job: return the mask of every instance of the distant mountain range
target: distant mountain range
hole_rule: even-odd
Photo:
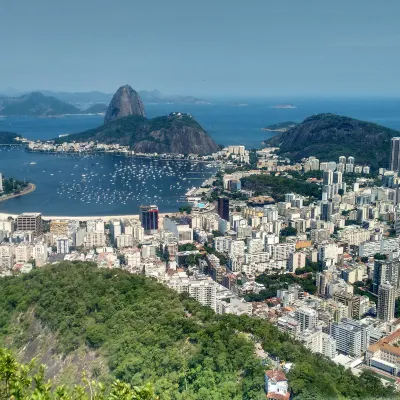
[[[89,107],[98,104],[108,105],[112,98],[113,94],[96,91],[88,92],[57,92],[46,90],[39,90],[32,92],[24,92],[20,93],[12,89],[8,89],[2,93],[0,90],[0,109],[2,103],[9,102],[13,99],[17,99],[33,93],[40,93],[47,97],[54,98],[73,106],[78,109],[80,114],[83,111],[87,111]],[[212,104],[206,101],[192,96],[164,95],[158,90],[149,91],[143,90],[138,92],[143,102],[149,104],[199,104],[197,105]]]
[[[26,94],[19,97],[6,98],[0,99],[0,115],[9,116],[38,116],[45,117],[69,114],[75,114],[82,113],[82,110],[70,104],[64,102],[54,97],[46,96],[39,92],[31,92],[33,93]]]
[[[387,167],[389,162],[391,138],[400,135],[398,131],[375,124],[335,114],[326,113],[311,116],[300,123],[266,140],[264,144],[280,147],[279,153],[295,161],[311,156],[315,156],[323,161],[336,160],[341,156],[354,156],[356,163],[369,165],[375,170],[380,167]]]

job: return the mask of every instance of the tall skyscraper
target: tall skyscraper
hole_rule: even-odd
[[[158,207],[155,205],[151,205],[147,206],[140,206],[140,220],[146,234],[154,234],[158,232]]]
[[[379,320],[385,321],[389,321],[394,319],[395,300],[395,289],[392,285],[388,283],[384,283],[379,286],[378,295],[378,299],[377,316]]]
[[[224,197],[220,197],[219,199],[218,197],[218,213],[221,218],[225,220],[229,221],[229,198]]]
[[[339,159],[339,164],[346,164],[346,157],[344,156],[340,156]]]
[[[391,140],[391,149],[390,166],[390,170],[395,171],[399,171],[400,163],[400,137],[393,137]]]
[[[0,174],[0,194],[3,190],[3,177],[1,173]]]

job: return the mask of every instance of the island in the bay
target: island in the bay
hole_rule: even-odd
[[[269,106],[269,108],[280,109],[294,109],[298,107],[292,104],[283,103],[285,104],[280,104]]]
[[[164,153],[205,155],[215,153],[220,148],[217,144],[191,115],[184,113],[174,112],[167,115],[149,119],[145,117],[145,110],[139,94],[128,85],[124,85],[117,90],[107,109],[103,125],[97,128],[55,139],[55,143],[72,142],[96,142],[106,144],[116,144],[130,147],[134,152],[149,153]]]
[[[278,123],[270,125],[269,125],[261,129],[261,130],[271,132],[285,132],[291,128],[292,128],[298,125],[298,123],[291,121],[287,121],[285,122]]]

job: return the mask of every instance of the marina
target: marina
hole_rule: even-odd
[[[173,212],[186,202],[185,195],[190,188],[197,187],[215,173],[216,167],[212,164],[173,160],[165,160],[146,158],[136,158],[106,153],[96,153],[84,155],[29,153],[19,148],[0,148],[0,170],[6,175],[31,182],[36,185],[36,190],[27,196],[11,199],[0,204],[0,212],[17,213],[24,211],[41,212],[48,215],[87,215],[91,216],[106,215],[137,214],[140,204],[157,204],[162,212]]]

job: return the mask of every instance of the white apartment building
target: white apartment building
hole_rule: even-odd
[[[104,231],[88,231],[85,236],[84,242],[84,246],[85,248],[104,247],[106,243],[106,237]]]
[[[217,285],[214,281],[207,279],[192,279],[188,277],[172,277],[167,283],[168,286],[173,289],[179,293],[187,293],[194,298],[203,305],[211,307],[216,312],[216,299]]]
[[[347,320],[343,322],[335,322],[331,324],[330,331],[331,335],[336,341],[337,350],[344,354],[349,355],[354,357],[358,357],[362,354],[363,350],[363,335],[362,328],[354,324],[349,324]]]
[[[294,272],[299,268],[304,268],[306,264],[306,256],[304,252],[296,252],[289,255],[288,267],[288,271],[290,272]]]
[[[292,255],[295,251],[295,243],[289,243],[280,243],[275,245],[271,245],[267,246],[267,250],[270,254],[272,259],[277,260],[287,260],[291,253]]]
[[[26,243],[22,243],[15,247],[15,261],[18,262],[28,262],[32,257],[32,246]]]
[[[318,316],[316,310],[303,306],[305,307],[300,307],[295,310],[295,319],[299,322],[301,331],[312,328],[317,325],[317,318]]]
[[[101,219],[92,219],[87,221],[87,232],[104,232],[104,221]]]
[[[354,245],[358,246],[362,243],[370,239],[371,232],[358,226],[349,226],[344,229],[338,232],[338,236],[340,240],[348,242],[349,245]]]
[[[233,240],[231,243],[231,247],[229,253],[230,256],[233,257],[244,257],[245,253],[245,242],[241,240]]]
[[[132,247],[134,243],[134,240],[132,235],[130,234],[121,234],[117,236],[116,235],[115,241],[117,248]]]
[[[60,237],[56,239],[57,254],[68,254],[69,252],[69,239],[66,237]]]
[[[231,248],[232,238],[230,237],[226,237],[220,236],[222,237],[218,237],[214,238],[214,244],[215,250],[221,253],[229,253]]]

